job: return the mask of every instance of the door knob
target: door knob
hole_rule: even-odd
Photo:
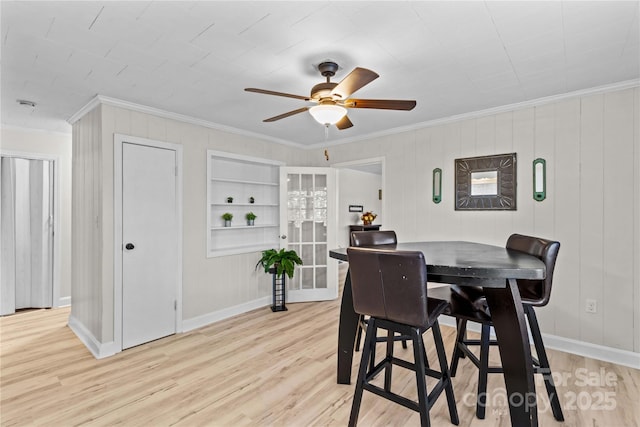
[[[285,239],[288,237],[285,235],[281,235],[281,237],[280,235],[281,239]]]
[[[126,249],[128,250],[132,250],[136,247],[131,243],[127,243],[125,246]]]

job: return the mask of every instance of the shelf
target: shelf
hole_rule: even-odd
[[[212,257],[260,251],[271,248],[279,248],[280,243],[279,234],[279,199],[280,195],[279,180],[281,162],[236,154],[207,150],[207,256]],[[257,215],[259,223],[252,226],[246,225],[245,214],[253,210]],[[235,215],[231,227],[224,227],[221,216],[224,211]],[[227,197],[233,197],[235,203],[226,203]],[[254,198],[260,203],[249,203],[250,197]]]
[[[232,183],[250,185],[254,185],[275,186],[279,186],[279,184],[277,183],[272,183],[255,181],[245,180],[232,179],[220,178],[211,178],[212,181],[230,183]]]
[[[224,248],[220,249],[216,249],[209,252],[209,256],[221,256],[239,254],[251,252],[258,252],[270,249],[279,247],[279,241],[274,241],[272,242],[265,242],[261,244],[257,245],[248,245],[228,246]]]
[[[258,225],[250,226],[246,225],[238,226],[233,226],[233,225],[229,227],[219,226],[214,226],[210,228],[213,230],[223,230],[227,231],[228,230],[249,229],[270,228],[279,227],[279,225],[277,224],[269,224],[265,225]]]
[[[269,204],[261,203],[252,203],[254,204],[248,203],[211,203],[211,206],[222,206],[231,207],[235,206],[252,207],[277,207],[280,205],[273,203],[267,203]]]

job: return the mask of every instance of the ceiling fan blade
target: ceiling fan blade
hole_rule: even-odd
[[[416,105],[416,100],[387,100],[365,99],[349,99],[344,102],[343,106],[347,108],[365,108],[376,109],[399,110],[406,110],[404,111],[412,110]]]
[[[341,119],[335,124],[338,129],[341,130],[347,129],[353,126],[353,124],[350,120],[346,114],[342,119]]]
[[[345,99],[358,90],[380,76],[378,74],[368,69],[357,67],[348,75],[332,90],[331,94],[339,97],[344,100]]]
[[[272,95],[286,97],[308,101],[311,99],[309,97],[292,94],[285,93],[267,90],[255,88],[246,88],[243,90],[250,92]]]
[[[310,107],[304,107],[299,109],[291,111],[263,120],[263,122],[272,122],[297,114],[307,111]]]

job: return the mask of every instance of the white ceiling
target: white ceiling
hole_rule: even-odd
[[[448,117],[636,79],[640,78],[639,1],[467,2],[298,1],[294,2],[246,1],[15,2],[1,1],[1,121],[5,125],[70,132],[67,120],[97,95],[184,115],[227,129],[264,136],[268,140],[312,146],[352,140],[397,129],[405,129]],[[247,86],[307,96],[312,86],[324,80],[313,67],[326,59],[337,61],[341,67],[333,81],[339,81],[356,66],[375,70],[380,77],[356,93],[358,98],[416,99],[417,107],[412,111],[348,110],[354,127],[341,131],[331,127],[326,141],[324,128],[305,112],[270,124],[261,120],[311,104],[301,100],[244,92]],[[18,105],[16,99],[36,101],[35,111]]]

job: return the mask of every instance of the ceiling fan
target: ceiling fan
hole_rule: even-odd
[[[334,124],[341,130],[353,127],[352,123],[346,114],[348,108],[361,108],[411,111],[416,105],[416,100],[355,99],[349,97],[355,92],[380,76],[376,72],[363,68],[357,67],[339,83],[331,82],[330,78],[334,76],[339,67],[335,62],[327,61],[319,64],[318,69],[322,76],[326,77],[326,82],[317,84],[311,89],[310,96],[304,96],[255,88],[245,88],[245,91],[292,98],[316,103],[317,105],[304,107],[262,120],[266,122],[272,122],[304,112],[309,111],[316,121],[327,126]]]

